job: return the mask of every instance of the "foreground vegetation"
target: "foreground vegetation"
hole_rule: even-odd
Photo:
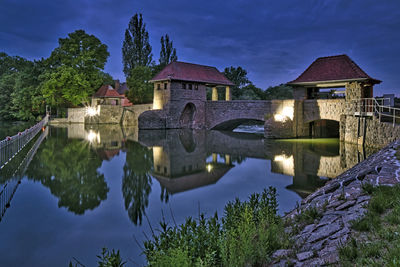
[[[392,187],[382,186],[374,188],[370,185],[365,185],[364,190],[368,192],[371,196],[366,216],[358,220],[352,222],[352,227],[355,231],[347,245],[343,246],[339,249],[341,264],[345,266],[400,266],[400,185]]]
[[[144,250],[149,266],[253,266],[268,262],[270,256],[276,249],[289,247],[289,238],[285,233],[282,219],[277,214],[276,189],[272,187],[260,194],[252,194],[247,201],[241,202],[238,198],[233,202],[229,202],[225,207],[223,216],[220,221],[217,214],[210,218],[205,218],[203,214],[197,219],[188,218],[185,223],[179,226],[170,226],[164,222],[159,223],[161,228],[159,234],[153,233],[151,240],[146,241]]]

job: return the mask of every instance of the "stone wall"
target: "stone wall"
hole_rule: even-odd
[[[138,126],[138,119],[140,115],[141,114],[146,111],[151,110],[153,106],[153,104],[138,104],[140,105],[135,105],[127,107],[124,107],[123,110],[121,121],[122,125],[127,126],[139,127]]]
[[[67,122],[70,123],[84,123],[85,119],[86,112],[86,108],[68,108],[68,112],[67,110],[68,115]]]
[[[400,148],[400,142],[398,141],[391,144],[352,168],[339,175],[336,179],[332,179],[322,187],[305,198],[298,207],[285,216],[287,220],[293,220],[299,215],[312,208],[316,209],[321,216],[309,223],[303,223],[294,221],[284,231],[295,234],[292,240],[294,241],[293,249],[289,250],[279,250],[274,253],[272,257],[274,261],[270,265],[285,266],[290,264],[296,266],[312,266],[339,265],[339,248],[344,246],[351,238],[353,230],[351,226],[353,220],[359,219],[365,216],[370,199],[370,196],[363,189],[363,185],[368,184],[375,186],[386,185],[392,186],[399,183],[400,163],[395,154]]]
[[[381,148],[398,139],[400,139],[400,125],[394,125],[394,127],[392,123],[383,122],[379,122],[379,119],[374,117],[364,117],[364,118],[352,116],[344,116],[343,121],[345,122],[343,129],[340,130],[344,132],[344,138],[341,138],[343,141],[354,144],[363,144],[367,147]]]
[[[304,100],[304,123],[306,123],[317,120],[324,119],[329,120],[340,121],[340,115],[345,113],[346,108],[346,104],[345,99],[333,99],[325,100],[321,99],[319,100]]]

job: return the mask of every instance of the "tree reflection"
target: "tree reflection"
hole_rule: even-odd
[[[43,142],[31,163],[27,171],[28,179],[32,179],[41,183],[50,189],[51,193],[59,199],[58,206],[65,207],[70,211],[76,214],[84,214],[86,210],[91,210],[97,207],[102,201],[106,199],[109,189],[104,179],[104,175],[99,173],[97,169],[101,166],[102,160],[98,158],[94,151],[89,148],[89,144],[83,141],[74,139],[67,139],[66,133],[65,129],[59,129],[51,128],[52,137]]]
[[[127,141],[126,145],[127,151],[125,164],[123,168],[124,172],[122,186],[122,190],[125,203],[125,207],[132,222],[136,225],[142,223],[142,217],[145,213],[145,210],[149,202],[148,198],[151,191],[152,179],[149,174],[153,165],[153,155],[152,150],[142,146],[139,143]]]

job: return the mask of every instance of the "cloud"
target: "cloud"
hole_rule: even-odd
[[[387,1],[383,4],[372,0],[342,1],[322,1],[318,0],[292,1],[247,1],[243,0],[225,1],[220,0],[210,1],[154,0],[140,1],[124,0],[118,1],[100,0],[96,1],[86,0],[77,2],[72,0],[60,1],[20,1],[2,0],[0,4],[0,46],[9,53],[29,57],[46,57],[57,44],[58,38],[65,37],[67,33],[81,28],[94,35],[108,45],[111,55],[105,69],[117,78],[124,79],[122,72],[121,49],[125,30],[131,17],[137,12],[142,13],[150,35],[150,41],[153,48],[154,59],[158,61],[160,37],[167,33],[171,36],[178,53],[178,59],[192,62],[217,66],[220,70],[228,66],[241,66],[248,70],[249,76],[257,86],[264,88],[294,79],[317,57],[346,53],[373,77],[384,80],[381,90],[394,88],[400,81],[396,72],[396,64],[400,59],[399,47],[400,5],[399,1]]]

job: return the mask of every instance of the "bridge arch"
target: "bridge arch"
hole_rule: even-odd
[[[196,106],[192,103],[190,102],[186,104],[180,116],[179,123],[181,128],[187,128],[191,129],[195,127],[193,127],[196,110]]]
[[[236,118],[238,119],[233,119],[224,121],[218,124],[211,128],[212,130],[216,130],[231,131],[238,127],[239,126],[248,123],[260,124],[264,124],[265,123],[264,120],[257,119],[251,118]]]

